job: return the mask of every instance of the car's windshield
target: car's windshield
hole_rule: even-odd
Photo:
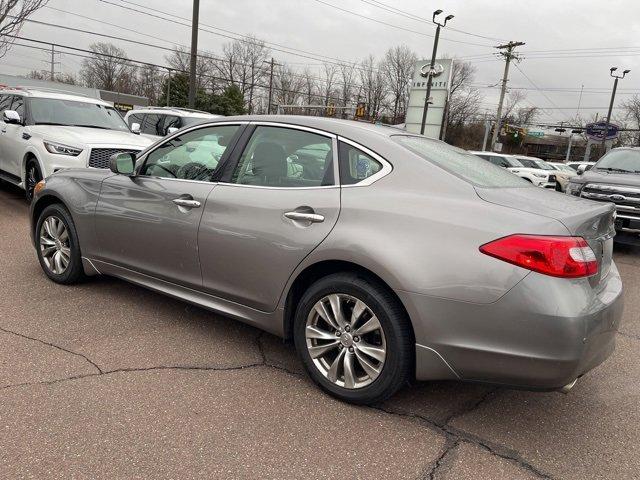
[[[475,185],[485,187],[526,187],[532,185],[509,171],[484,160],[462,149],[448,145],[443,142],[422,137],[403,135],[395,135],[391,138],[407,149],[428,161]]]
[[[598,170],[611,171],[625,173],[640,173],[640,150],[632,150],[626,149],[616,150],[612,150],[596,163],[593,168]]]
[[[554,170],[554,168],[545,162],[541,160],[530,159],[521,157],[518,157],[519,160],[525,167],[530,168],[546,170]]]
[[[125,131],[129,131],[128,127],[119,113],[112,107],[96,103],[48,98],[31,98],[29,106],[31,115],[35,124],[48,125],[78,126],[102,129]]]

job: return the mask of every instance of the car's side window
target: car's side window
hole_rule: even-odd
[[[132,114],[127,118],[127,122],[130,128],[134,124],[132,123],[137,123],[140,125],[142,125],[143,114]]]
[[[344,142],[340,142],[339,153],[340,180],[342,185],[351,185],[356,184],[369,177],[377,173],[382,169],[383,165],[369,155],[357,148]]]
[[[492,156],[488,156],[488,160],[495,165],[500,167],[507,168],[510,166],[503,157]]]
[[[141,132],[145,134],[157,136],[164,136],[162,129],[163,116],[158,114],[146,114],[143,122],[141,126]]]
[[[146,160],[139,173],[141,175],[178,179],[190,180],[209,181],[217,167],[224,152],[238,130],[240,125],[224,125],[198,129],[183,133],[165,142],[148,154]]]
[[[20,116],[21,120],[24,121],[24,97],[20,96],[21,95],[17,95],[15,96],[14,97],[13,102],[11,106],[11,110],[13,110],[17,112]]]
[[[13,95],[0,95],[0,121],[1,119],[1,115],[5,110],[9,110],[13,99]]]
[[[261,186],[278,187],[309,187],[328,186],[334,184],[332,138],[308,131],[283,127],[257,126],[242,155],[232,177],[232,183]]]
[[[169,128],[174,128],[178,129],[181,128],[181,118],[177,116],[170,115],[166,115],[164,119],[163,130],[163,135],[167,135],[171,132],[169,132]]]

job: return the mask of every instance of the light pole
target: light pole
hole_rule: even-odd
[[[612,112],[618,83],[619,80],[624,78],[630,71],[629,69],[623,71],[622,75],[616,75],[617,67],[610,67],[610,76],[614,78],[614,82],[608,113],[606,119],[605,130],[603,133],[602,145],[603,149],[603,156],[606,152],[606,140],[608,135]]]
[[[436,17],[443,12],[440,8],[433,13],[432,22],[437,25],[430,67],[427,78],[427,87],[420,132],[423,136],[425,129],[426,121],[430,96],[432,85],[433,73],[434,75],[436,57],[440,31],[446,24],[450,20],[454,18],[454,15],[450,15],[446,16],[442,24],[436,21]]]

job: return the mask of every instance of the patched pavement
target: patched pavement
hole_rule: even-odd
[[[640,464],[640,249],[618,248],[615,257],[625,283],[625,315],[615,354],[603,365],[586,375],[569,394],[516,391],[482,385],[447,382],[422,383],[405,389],[386,403],[372,407],[357,407],[338,402],[317,389],[304,374],[292,348],[275,337],[239,323],[115,279],[97,278],[75,287],[62,287],[49,282],[41,271],[28,238],[27,206],[16,189],[4,185],[0,187],[0,460],[0,478],[336,478],[435,478],[440,479],[639,478]]]

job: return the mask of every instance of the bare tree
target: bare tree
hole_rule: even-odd
[[[367,118],[372,119],[377,119],[381,108],[386,87],[385,78],[381,71],[380,65],[376,61],[374,55],[370,55],[361,62],[359,69],[360,83],[362,87],[363,98],[365,103],[365,109]]]
[[[139,69],[136,87],[134,91],[135,94],[148,98],[151,105],[157,105],[163,92],[161,91],[163,83],[163,77],[162,73],[158,67],[154,65],[146,65]]]
[[[335,92],[337,68],[335,64],[327,63],[323,63],[323,78],[322,84],[320,88],[320,95],[325,106],[328,106],[335,97]]]
[[[405,117],[409,90],[411,83],[413,73],[414,65],[417,59],[417,55],[406,46],[403,45],[390,48],[385,54],[382,68],[387,78],[389,91],[392,97],[393,111],[393,123],[397,123]]]
[[[519,108],[517,111],[515,116],[514,123],[520,126],[525,126],[534,123],[540,114],[540,108],[536,106],[527,106],[529,107]]]
[[[307,67],[302,74],[301,77],[303,81],[303,85],[302,87],[304,94],[303,102],[308,105],[316,103],[316,98],[319,97],[319,93],[320,89],[319,85],[318,78],[314,76],[310,70]],[[307,109],[306,113],[308,114],[312,111]]]
[[[505,103],[503,107],[501,123],[510,122],[514,122],[514,118],[512,116],[518,104],[526,98],[526,94],[519,90],[514,91],[510,92]]]
[[[475,77],[476,69],[471,63],[458,61],[453,60],[450,95],[447,107],[446,118],[445,139],[450,143],[457,145],[463,144],[468,134],[469,127],[477,118],[481,103],[483,98],[479,90],[473,87],[472,83]]]
[[[211,91],[222,90],[226,85],[216,85],[211,74],[215,61],[213,56],[205,52],[198,52],[196,63],[196,83],[197,89],[202,89],[209,88]],[[175,47],[171,55],[166,56],[166,60],[171,68],[180,73],[188,73],[190,69],[190,51],[182,47]]]
[[[626,119],[630,120],[635,128],[640,128],[640,96],[636,94],[632,98],[625,100],[622,104],[622,108],[625,113]],[[640,146],[640,132],[635,132],[636,136],[634,141],[635,145]]]
[[[282,105],[294,105],[299,103],[302,98],[301,92],[304,86],[304,78],[294,73],[292,69],[286,65],[280,65],[274,73],[274,95],[275,103]]]
[[[244,97],[247,110],[251,113],[254,107],[254,98],[256,89],[270,72],[266,65],[271,52],[264,42],[254,37],[246,37],[241,40],[235,40],[223,45],[222,59],[215,64],[221,76],[225,78],[229,83],[238,86]]]
[[[80,77],[85,85],[91,87],[106,90],[116,91],[128,93],[132,93],[135,88],[137,67],[129,61],[125,51],[110,43],[95,43],[90,46],[92,53],[91,58],[85,58],[82,63],[82,67],[80,71]]]
[[[5,55],[15,40],[12,36],[18,34],[26,19],[34,12],[47,4],[49,0],[0,0],[0,58]]]
[[[54,78],[55,82],[73,85],[77,85],[77,80],[75,76],[67,73],[56,72]],[[29,78],[38,80],[42,80],[51,81],[51,76],[49,72],[48,72],[33,70],[26,76]]]
[[[339,66],[340,78],[340,102],[342,107],[346,107],[350,104],[357,92],[358,87],[357,82],[356,65],[352,64],[342,64]],[[347,112],[343,109],[343,118]]]

